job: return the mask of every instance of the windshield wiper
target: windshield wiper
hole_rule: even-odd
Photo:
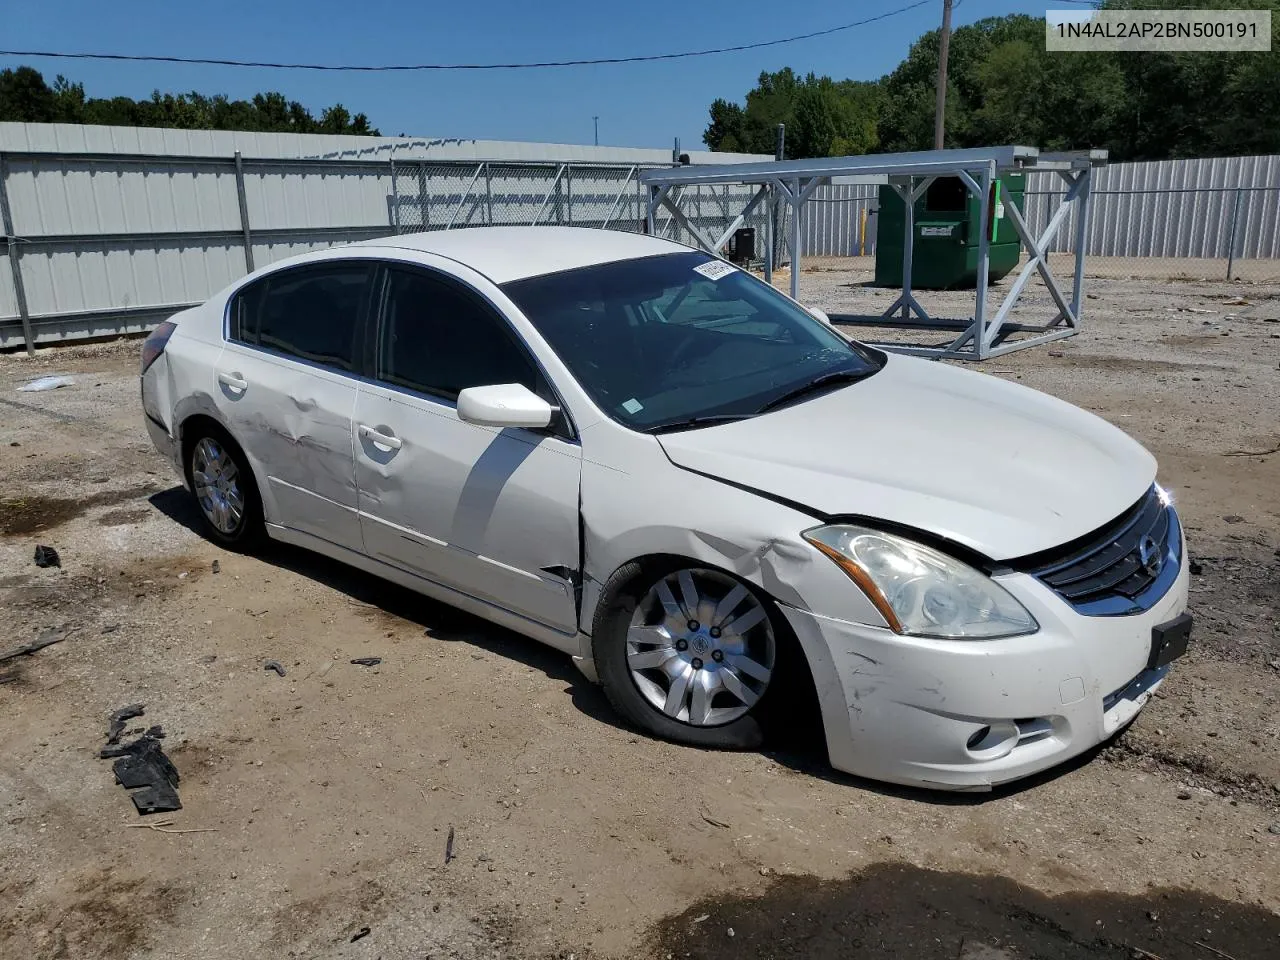
[[[663,421],[641,428],[640,432],[653,434],[733,422],[747,419],[755,414],[716,414],[679,418]]]
[[[840,370],[826,373],[773,399],[757,410],[757,414],[764,413],[795,401],[812,393],[820,392],[840,384],[855,383],[875,373],[874,369],[863,370]]]

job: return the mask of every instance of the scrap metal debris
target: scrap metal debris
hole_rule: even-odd
[[[280,677],[286,676],[286,670],[282,664],[275,660],[266,660],[263,664],[263,669],[275,671]]]
[[[445,864],[450,863],[452,859],[455,859],[454,846],[455,833],[454,828],[450,826],[448,832],[445,853]]]
[[[353,943],[371,934],[371,928],[367,926],[360,928],[351,938],[350,942]]]
[[[34,561],[36,566],[42,568],[54,567],[61,568],[61,564],[59,555],[56,549],[45,545],[36,545],[34,553]]]
[[[351,664],[371,667],[381,664],[383,658],[377,657],[365,657],[361,658],[355,658],[350,661]]]
[[[45,628],[38,636],[36,640],[23,644],[0,653],[0,663],[23,655],[29,655],[45,647],[55,644],[64,640],[70,635],[70,631],[56,628]]]
[[[127,720],[144,714],[143,704],[133,704],[116,711],[111,715],[107,746],[100,750],[99,758],[116,760],[113,769],[117,782],[133,792],[129,795],[140,815],[180,810],[182,806],[176,790],[181,777],[170,759],[164,754],[160,741],[166,736],[160,726],[152,726],[136,739],[124,744],[117,743]]]
[[[145,706],[141,702],[123,707],[111,714],[110,719],[107,742],[109,744],[117,744],[128,720],[143,716],[145,712]]]

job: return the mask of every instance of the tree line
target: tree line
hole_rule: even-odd
[[[352,115],[340,102],[324,109],[318,118],[298,101],[289,100],[280,92],[256,93],[251,100],[232,100],[220,94],[210,96],[196,92],[173,94],[154,91],[150,99],[137,100],[127,97],[97,98],[87,97],[82,83],[73,83],[59,74],[50,86],[39,71],[26,65],[0,71],[0,121],[53,122],[192,129],[344,134],[381,136],[363,112]]]
[[[1273,47],[1269,53],[1050,53],[1045,50],[1045,20],[1024,15],[993,17],[954,30],[950,43],[944,143],[950,148],[1016,143],[1052,150],[1105,148],[1113,160],[1144,160],[1280,153],[1280,14],[1272,15]],[[715,99],[703,138],[710,150],[774,154],[776,124],[785,122],[787,159],[932,149],[939,40],[938,30],[923,35],[893,72],[876,81],[836,80],[786,69],[762,73],[742,104]],[[1162,0],[1159,6],[1280,8],[1280,0],[1191,0],[1188,4]]]

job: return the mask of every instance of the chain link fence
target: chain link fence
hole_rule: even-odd
[[[471,164],[395,161],[390,215],[396,232],[407,233],[480,226],[564,225],[647,232],[647,197],[637,175],[645,167],[575,163],[515,163],[479,162]],[[670,197],[684,216],[684,223],[662,207],[655,214],[655,234],[683,243],[697,245],[689,226],[712,238],[722,235],[751,200],[755,188],[747,186],[694,186],[676,189]],[[781,204],[772,225],[763,202],[739,226],[755,229],[755,259],[762,261],[768,236],[773,235],[776,264],[786,262],[785,238],[790,218]]]
[[[406,233],[466,227],[520,225],[562,225],[640,231],[644,225],[644,201],[638,178],[639,166],[568,163],[513,163],[435,164],[423,162],[395,162],[393,175],[392,220],[396,232]]]

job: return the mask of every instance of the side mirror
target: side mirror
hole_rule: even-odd
[[[826,312],[819,308],[811,306],[806,307],[806,309],[810,314],[828,326],[832,325],[829,317]]]
[[[459,393],[457,400],[457,412],[460,420],[477,425],[500,427],[544,428],[550,424],[555,408],[522,384],[501,384],[466,388]]]

